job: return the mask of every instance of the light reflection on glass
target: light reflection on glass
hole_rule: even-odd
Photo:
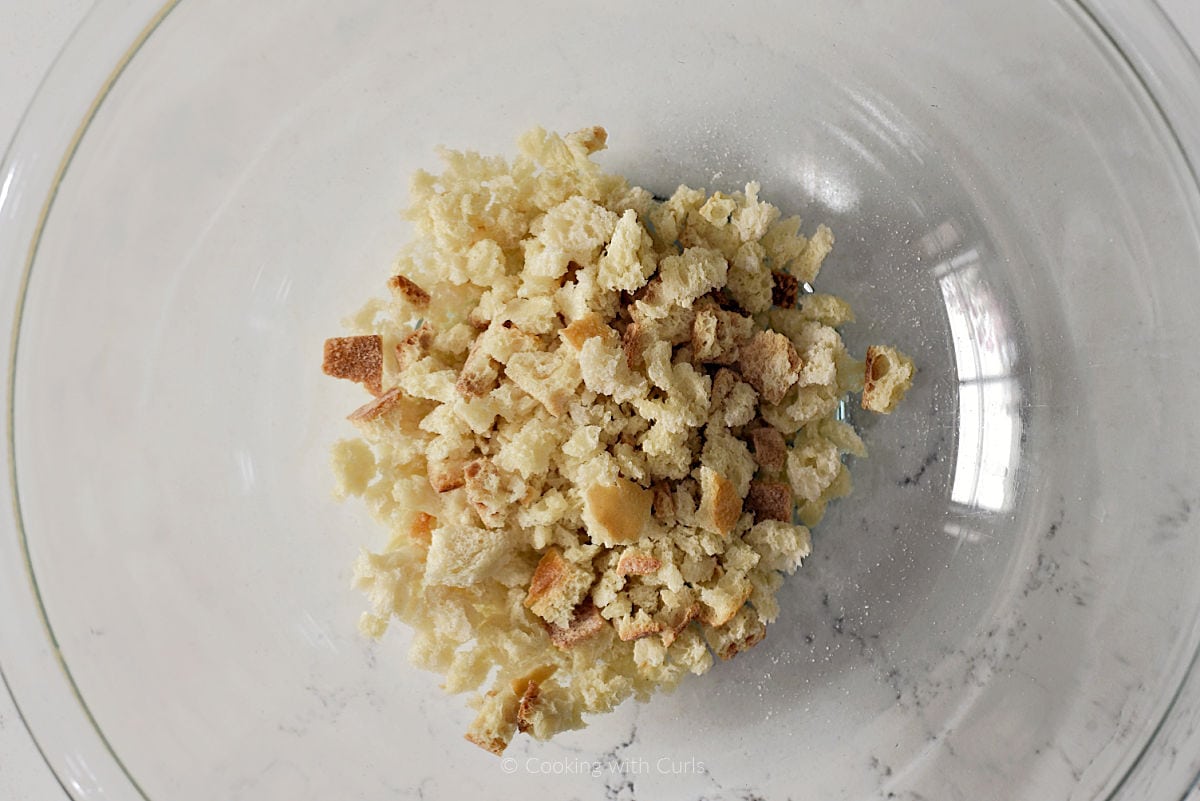
[[[248,450],[240,449],[233,454],[237,463],[243,493],[248,494],[253,492],[257,484],[255,464],[253,456]]]
[[[100,794],[102,789],[95,774],[80,753],[67,753],[65,757],[68,783],[72,786],[78,796],[84,798]]]
[[[951,501],[965,511],[1007,511],[1012,505],[1021,428],[1020,409],[1021,389],[1013,374],[1018,355],[1010,322],[999,299],[986,279],[978,247],[959,248],[960,235],[952,223],[944,223],[919,242],[926,254],[943,256],[932,270],[941,292],[948,318],[958,382],[958,444],[951,488]],[[955,522],[946,525],[946,532],[964,541],[973,541],[979,534]]]

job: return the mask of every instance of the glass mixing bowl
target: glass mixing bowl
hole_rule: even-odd
[[[13,315],[8,426],[11,486],[0,544],[0,666],[28,727],[67,794],[86,799],[504,798],[1179,799],[1200,770],[1200,678],[1193,666],[1200,634],[1200,384],[1193,356],[1200,341],[1200,188],[1200,69],[1154,4],[1143,0],[896,0],[886,3],[454,3],[101,0],[64,52],[28,115],[0,173],[0,301]],[[374,645],[355,631],[364,600],[348,586],[355,554],[386,537],[358,506],[333,504],[327,445],[351,431],[342,416],[362,399],[355,388],[320,375],[321,341],[381,283],[408,230],[399,215],[413,169],[434,166],[436,144],[502,154],[532,124],[565,131],[600,123],[611,133],[603,164],[662,194],[682,183],[729,190],[757,178],[768,200],[838,232],[821,288],[846,296],[861,318],[844,333],[853,351],[883,340],[912,353],[921,371],[906,404],[889,418],[855,416],[873,455],[852,465],[857,489],[815,531],[814,557],[784,585],[782,614],[762,645],[648,704],[630,704],[548,745],[518,739],[502,761],[461,739],[471,712],[406,662],[402,627]]]

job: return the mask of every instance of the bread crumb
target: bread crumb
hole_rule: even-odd
[[[791,522],[794,508],[790,486],[786,483],[766,481],[752,481],[745,502],[745,509],[752,513],[755,521],[773,520]]]

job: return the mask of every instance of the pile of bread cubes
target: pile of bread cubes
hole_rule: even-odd
[[[475,691],[468,739],[499,755],[519,730],[541,740],[584,725],[583,714],[605,712],[632,695],[642,700],[758,643],[780,612],[775,591],[810,552],[810,531],[830,500],[851,492],[843,454],[866,455],[859,436],[836,412],[847,393],[861,391],[863,408],[889,413],[912,382],[913,362],[891,347],[871,347],[864,363],[849,355],[836,328],[854,319],[845,301],[809,291],[834,238],[824,225],[804,237],[799,220],[758,199],[757,183],[731,195],[681,187],[665,202],[601,169],[590,156],[605,146],[605,130],[590,128],[562,137],[536,129],[522,136],[515,160],[445,150],[442,175],[416,174],[410,215],[417,235],[399,258],[388,296],[372,300],[350,323],[352,335],[326,341],[324,371],[362,383],[376,397],[349,416],[360,436],[337,443],[334,454],[341,495],[361,496],[392,535],[384,547],[363,552],[355,573],[372,606],[360,625],[370,636],[381,636],[393,616],[411,627],[413,663],[444,675],[448,692]]]

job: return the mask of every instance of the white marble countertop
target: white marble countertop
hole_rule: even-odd
[[[41,79],[75,27],[92,6],[91,0],[7,0],[0,3],[0,99],[0,142],[7,143],[18,125],[23,111],[34,94]],[[0,799],[64,799],[63,791],[40,756],[7,692],[0,688]],[[1200,51],[1200,3],[1195,0],[1159,0],[1160,4],[1174,20],[1194,48]],[[1191,801],[1200,801],[1199,788],[1190,795]]]

